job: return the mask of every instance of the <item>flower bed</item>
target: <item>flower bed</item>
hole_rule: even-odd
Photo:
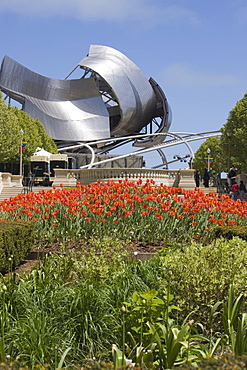
[[[187,190],[162,185],[156,186],[154,181],[148,180],[144,183],[140,180],[136,182],[131,182],[126,179],[117,183],[112,181],[104,182],[98,180],[95,184],[85,185],[77,184],[76,189],[54,188],[45,192],[23,194],[0,203],[0,220],[31,220],[35,222],[37,238],[46,241],[80,239],[87,240],[91,237],[116,236],[121,239],[150,243],[168,243],[173,237],[178,241],[188,242],[194,239],[207,242],[213,238],[213,229],[215,225],[246,225],[246,219],[247,211],[246,202],[232,201],[228,196],[224,195],[219,198],[215,192],[205,195],[201,189]]]

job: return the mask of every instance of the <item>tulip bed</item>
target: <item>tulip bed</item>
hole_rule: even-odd
[[[247,208],[246,202],[234,201],[224,194],[219,198],[217,194],[213,193],[206,195],[199,189],[191,190],[169,187],[164,185],[156,186],[154,181],[150,180],[133,182],[126,179],[117,183],[112,181],[104,182],[98,180],[95,184],[85,185],[77,184],[76,188],[64,189],[61,183],[60,188],[55,188],[37,193],[22,194],[16,197],[0,203],[0,220],[32,220],[36,225],[37,239],[50,242],[55,240],[62,241],[74,239],[88,240],[92,237],[115,236],[119,239],[151,243],[168,243],[173,239],[177,241],[189,242],[196,239],[202,242],[209,242],[213,236],[214,225],[246,225]]]

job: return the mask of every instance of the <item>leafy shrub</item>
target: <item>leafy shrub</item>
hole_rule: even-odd
[[[247,242],[235,236],[232,240],[218,239],[211,244],[204,246],[200,244],[194,243],[181,249],[165,250],[164,254],[161,253],[161,259],[164,269],[170,272],[170,280],[169,282],[171,291],[177,299],[178,306],[187,314],[194,311],[194,318],[203,323],[208,322],[211,307],[217,302],[226,299],[230,284],[234,283],[236,295],[243,293],[246,297],[247,265]]]
[[[231,355],[228,354],[217,358],[206,358],[202,359],[198,365],[198,367],[196,367],[190,364],[184,364],[178,367],[172,369],[187,370],[193,370],[197,369],[198,370],[241,370],[239,369],[246,370],[247,368],[247,356],[243,356],[238,358],[236,358]]]
[[[10,262],[13,267],[19,264],[26,256],[33,246],[35,237],[34,234],[34,223],[26,221],[1,221],[0,240],[0,272],[5,272],[9,269]]]
[[[217,226],[214,230],[214,234],[216,238],[223,237],[228,240],[234,238],[232,237],[237,236],[243,239],[243,240],[247,240],[247,226],[243,226],[231,225],[232,226],[227,225],[224,226]]]
[[[9,362],[4,363],[0,363],[0,370],[30,370],[32,369],[25,365],[23,365],[19,362],[14,361],[14,362],[9,361]],[[51,369],[49,365],[47,364],[43,365],[37,365],[35,366],[35,370],[49,370]]]

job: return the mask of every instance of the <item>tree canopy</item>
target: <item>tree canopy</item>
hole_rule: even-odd
[[[29,162],[37,147],[43,148],[47,151],[53,153],[57,153],[57,148],[54,142],[47,134],[41,122],[36,119],[32,119],[29,115],[15,107],[8,107],[0,95],[0,162],[9,162],[18,163],[20,156],[20,147],[22,142],[26,144],[23,154],[23,163]]]
[[[230,166],[234,164],[239,173],[247,173],[247,92],[242,99],[236,103],[236,105],[230,112],[227,121],[221,129],[222,134],[221,136],[208,138],[199,148],[195,154],[194,164],[195,162],[195,169],[199,169],[202,173],[203,168],[206,167],[207,149],[210,148],[210,156],[213,160],[210,167],[215,174],[223,171],[228,172]]]
[[[230,112],[227,121],[224,125],[222,129],[222,145],[225,149],[228,159],[228,166],[235,165],[239,172],[247,173],[247,92],[244,96],[240,101],[238,101],[236,105]]]
[[[211,173],[218,173],[223,171],[225,166],[225,159],[222,151],[221,140],[220,136],[215,136],[217,137],[211,137],[206,140],[199,148],[195,154],[194,165],[194,169],[199,169],[201,174],[204,172],[204,168],[207,167],[207,162],[208,158],[209,158],[213,159],[210,162],[210,167]],[[208,148],[210,151],[209,155],[208,153]]]
[[[0,161],[2,162],[6,161],[7,162],[11,160],[18,152],[18,148],[20,145],[21,138],[20,127],[18,120],[13,110],[8,109],[5,103],[1,97],[0,102]]]

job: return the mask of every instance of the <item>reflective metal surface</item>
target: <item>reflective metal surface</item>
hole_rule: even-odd
[[[120,109],[121,120],[116,126],[112,128],[111,133],[117,135],[124,135],[139,131],[150,122],[155,113],[156,105],[156,98],[153,90],[150,84],[140,69],[122,53],[109,47],[97,45],[91,45],[88,56],[83,59],[78,65],[83,68],[86,67],[95,72],[103,78],[111,88],[117,99]]]
[[[4,57],[0,75],[0,84],[1,90],[5,92],[11,97],[23,103],[23,110],[33,118],[38,119],[42,122],[48,135],[55,140],[74,141],[85,141],[105,138],[110,136],[108,112],[103,102],[96,83],[94,79],[64,80],[57,80],[44,77],[29,70],[8,57]]]
[[[158,116],[161,120],[157,132],[167,132],[171,122],[171,112],[165,96],[160,87],[152,80],[148,81],[140,69],[122,53],[112,48],[98,45],[91,45],[88,56],[82,59],[76,68],[82,70],[82,76],[78,79],[69,79],[59,80],[45,77],[33,72],[6,56],[3,60],[0,72],[0,89],[10,97],[18,101],[23,105],[23,109],[33,118],[39,118],[49,136],[58,141],[83,141],[83,142],[127,135],[137,134],[146,129],[147,125]],[[148,138],[144,140],[136,141],[136,146],[150,146],[154,139]],[[160,142],[161,137],[155,139]]]

